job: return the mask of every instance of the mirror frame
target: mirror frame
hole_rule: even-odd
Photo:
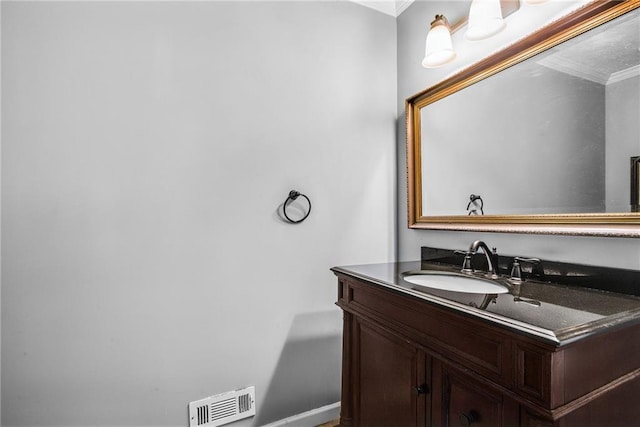
[[[439,83],[408,98],[405,103],[407,162],[408,228],[421,229],[547,234],[622,237],[640,237],[640,213],[549,214],[527,215],[441,216],[424,216],[422,210],[421,146],[420,109],[462,89],[498,73],[507,68],[626,13],[640,7],[640,0],[597,0],[544,27],[527,37],[486,58]]]

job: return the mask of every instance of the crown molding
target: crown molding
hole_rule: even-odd
[[[611,74],[608,80],[607,79],[607,84],[610,84],[625,80],[629,78],[636,77],[640,76],[640,65],[636,65],[629,68]]]
[[[415,1],[413,0],[397,0],[395,1],[396,9],[396,17],[400,15],[405,10]]]
[[[407,7],[415,1],[413,0],[349,0],[358,4],[378,11],[391,16],[396,17],[406,9],[409,8]]]
[[[590,68],[583,63],[579,63],[562,57],[552,55],[536,61],[538,64],[557,71],[576,77],[594,82],[602,85],[606,85],[609,78],[609,75]]]

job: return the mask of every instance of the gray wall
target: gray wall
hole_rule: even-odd
[[[258,416],[236,425],[259,425],[338,401],[340,381],[341,314],[335,306],[336,280],[328,269],[334,265],[390,261],[394,256],[395,211],[396,25],[392,17],[348,2],[2,2],[2,346],[2,426],[187,425],[187,402],[250,384],[257,388]],[[311,217],[295,227],[281,222],[277,210],[292,187],[307,193],[313,202]]]
[[[479,238],[498,248],[498,253],[535,256],[563,261],[628,268],[640,269],[640,246],[635,239],[601,238],[562,236],[528,235],[501,233],[449,232],[442,231],[412,230],[407,228],[405,142],[404,99],[436,83],[481,56],[489,54],[497,46],[491,41],[467,44],[467,50],[473,49],[474,58],[461,57],[453,65],[431,70],[422,68],[420,62],[424,54],[424,40],[429,21],[436,13],[443,13],[453,22],[465,12],[466,2],[420,1],[414,3],[398,17],[398,135],[397,150],[398,172],[398,260],[420,259],[420,246],[429,246],[464,249],[473,241]],[[510,17],[505,36],[512,41],[527,34],[528,29],[514,24]],[[575,7],[567,2],[545,3],[550,7]]]

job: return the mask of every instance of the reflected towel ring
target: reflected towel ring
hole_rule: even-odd
[[[305,195],[295,190],[291,190],[288,195],[288,196],[283,205],[283,213],[285,217],[289,222],[294,224],[299,223],[305,220],[309,215],[311,211],[311,203],[309,198]],[[296,200],[300,196],[305,198],[309,206],[308,210],[304,216],[300,219],[296,220],[290,218],[287,214],[287,204],[291,201]]]
[[[477,215],[477,209],[473,209],[469,210],[472,204],[476,205],[476,201],[480,200],[479,210],[480,208],[481,215],[484,215],[483,206],[483,201],[480,195],[471,194],[469,198],[470,200],[467,206],[468,215]]]

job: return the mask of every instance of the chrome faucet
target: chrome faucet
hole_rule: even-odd
[[[476,254],[477,250],[482,249],[485,255],[487,261],[489,273],[488,275],[493,279],[498,278],[498,263],[499,259],[496,249],[495,247],[491,251],[484,241],[478,240],[471,244],[468,252],[472,255]]]

